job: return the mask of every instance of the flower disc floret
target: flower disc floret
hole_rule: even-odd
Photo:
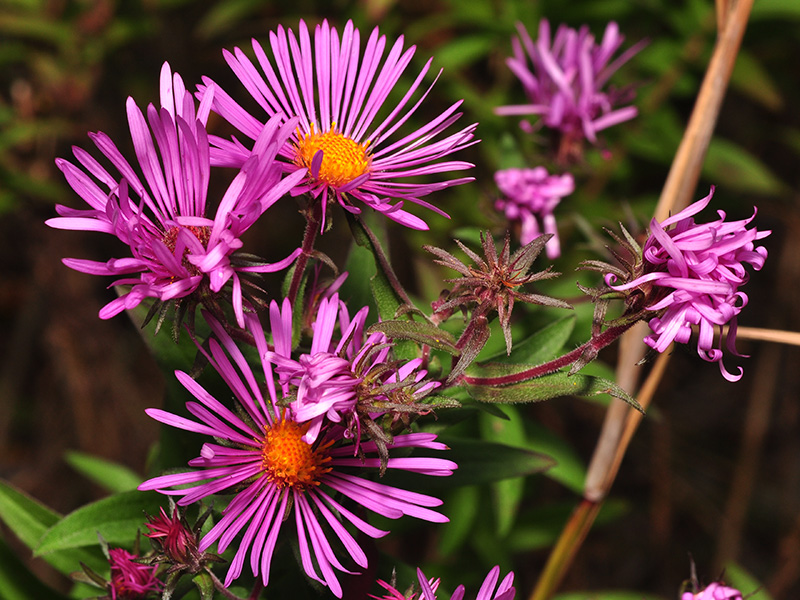
[[[270,425],[265,425],[265,436],[261,451],[265,476],[279,489],[290,487],[294,489],[303,490],[319,485],[321,476],[332,469],[326,466],[331,459],[327,451],[332,442],[316,448],[302,439],[308,427],[286,419],[282,419]]]
[[[312,124],[310,132],[305,135],[301,135],[296,145],[296,151],[295,164],[308,168],[314,177],[323,184],[337,188],[350,183],[368,171],[370,166],[370,157],[367,150],[368,144],[360,144],[333,129],[324,133],[316,133]],[[315,162],[315,157],[319,162],[319,166]]]

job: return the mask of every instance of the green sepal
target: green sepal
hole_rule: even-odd
[[[456,346],[456,340],[451,334],[430,323],[424,322],[389,320],[379,322],[372,325],[367,329],[367,333],[381,332],[393,339],[411,340],[420,344],[424,344],[436,349],[444,351],[456,356],[461,353]]]
[[[0,518],[19,539],[32,550],[36,548],[46,531],[60,520],[62,516],[4,481],[0,480]],[[107,562],[98,548],[92,548],[50,553],[42,558],[62,574],[66,575],[79,570],[81,561],[99,572],[107,567]]]
[[[603,378],[580,374],[569,375],[565,372],[555,372],[535,379],[514,384],[499,386],[471,385],[467,388],[471,397],[481,402],[498,403],[526,403],[537,402],[563,396],[587,396],[606,394],[624,401],[640,412],[645,413],[637,401],[616,383]],[[515,365],[510,369],[506,367],[495,369],[494,365],[482,368],[483,376],[495,377],[531,369],[532,365]]]
[[[128,545],[135,537],[145,522],[145,514],[157,514],[164,498],[156,492],[129,491],[117,494],[83,506],[62,518],[46,532],[35,549],[35,555],[40,556],[53,552],[97,544],[98,534],[108,543]]]

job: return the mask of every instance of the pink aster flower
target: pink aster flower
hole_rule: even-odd
[[[606,283],[615,290],[628,290],[638,287],[655,288],[646,295],[652,301],[646,308],[659,314],[648,321],[652,332],[644,342],[661,353],[674,341],[688,344],[693,325],[699,328],[697,352],[705,361],[718,362],[723,376],[731,382],[741,378],[744,369],[738,367],[738,374],[728,373],[723,364],[723,342],[728,350],[739,357],[735,347],[737,316],[748,301],[748,296],[738,288],[749,280],[744,263],[757,270],[761,269],[767,256],[765,247],[756,247],[754,242],[768,236],[772,232],[746,228],[755,216],[745,220],[726,222],[724,212],[718,210],[719,220],[708,223],[695,223],[693,217],[709,204],[714,192],[713,186],[709,195],[660,223],[653,219],[650,226],[650,234],[643,249],[644,271],[641,276],[618,286],[612,285],[617,278],[613,273],[605,276]],[[720,334],[719,347],[713,347],[715,328]],[[729,328],[726,334],[722,326],[727,324]]]
[[[693,593],[689,591],[683,593],[680,600],[743,600],[743,596],[741,592],[731,587],[726,587],[720,583],[712,583],[702,591],[697,593]]]
[[[288,267],[300,251],[274,264],[237,263],[234,253],[242,247],[241,236],[260,215],[303,178],[300,170],[284,178],[275,157],[295,128],[296,120],[281,126],[279,118],[271,119],[260,131],[254,148],[213,212],[207,199],[210,175],[209,148],[206,124],[216,90],[211,85],[198,108],[179,75],[172,74],[166,62],[161,71],[159,108],[149,104],[146,118],[130,96],[127,101],[127,112],[135,153],[145,183],[107,135],[99,132],[89,136],[117,172],[115,176],[82,148],[72,148],[79,165],[60,158],[56,162],[70,185],[91,208],[77,209],[57,205],[58,217],[48,220],[46,224],[59,229],[88,230],[112,234],[130,247],[130,256],[102,262],[71,258],[63,259],[66,266],[89,274],[119,277],[111,285],[131,285],[130,290],[100,310],[100,318],[109,318],[149,297],[167,301],[186,297],[204,285],[217,294],[230,280],[234,308],[239,325],[243,326],[242,272],[272,272]]]
[[[354,438],[356,452],[361,431],[357,413],[359,403],[368,403],[367,411],[375,402],[390,403],[392,393],[407,393],[407,404],[419,400],[441,384],[432,381],[422,382],[428,372],[421,368],[422,359],[414,359],[399,365],[388,364],[391,346],[387,337],[379,331],[365,336],[365,324],[369,307],[364,307],[351,319],[345,303],[334,293],[320,300],[314,324],[312,343],[308,352],[292,358],[292,310],[289,301],[285,299],[281,308],[274,300],[270,306],[271,330],[274,342],[274,351],[267,352],[263,358],[275,365],[284,396],[296,398],[290,405],[294,421],[309,424],[304,440],[313,444],[326,422],[343,423],[349,435]],[[338,323],[341,334],[337,342],[333,338]]]
[[[498,586],[500,571],[499,566],[495,566],[487,575],[474,600],[513,600],[515,596],[515,589],[513,585],[514,574],[510,571]],[[428,580],[421,570],[417,569],[418,580],[420,588],[419,597],[416,593],[409,596],[405,595],[389,584],[383,581],[378,581],[379,585],[387,590],[387,594],[379,600],[436,600],[436,593],[440,580]],[[465,593],[464,585],[459,585],[451,596],[449,600],[463,600]]]
[[[575,188],[573,176],[568,173],[561,175],[549,175],[544,167],[540,166],[532,169],[527,168],[523,169],[515,168],[495,172],[495,181],[504,197],[495,201],[495,209],[504,212],[507,219],[512,222],[520,222],[520,243],[526,245],[543,233],[553,234],[545,246],[548,258],[554,259],[560,256],[560,247],[554,210],[562,198],[572,193]]]
[[[155,576],[158,567],[134,562],[137,556],[121,548],[116,548],[108,550],[110,567],[110,579],[108,586],[112,600],[142,600],[151,593],[159,591],[163,584]]]
[[[512,40],[513,57],[506,60],[509,68],[520,80],[530,103],[499,107],[494,110],[498,115],[539,115],[545,126],[562,132],[567,138],[576,139],[584,137],[594,144],[597,140],[597,132],[635,117],[638,110],[631,105],[615,109],[615,105],[626,101],[631,94],[611,89],[603,90],[609,79],[618,69],[643,47],[643,42],[634,45],[612,61],[612,57],[624,41],[615,22],[609,23],[599,45],[585,25],[577,31],[564,25],[559,26],[552,41],[549,22],[543,18],[539,25],[539,36],[535,44],[522,24],[517,25],[519,37]]]
[[[297,34],[280,26],[270,37],[271,58],[258,42],[252,41],[258,69],[240,48],[225,54],[225,59],[268,118],[280,114],[300,117],[296,132],[279,152],[287,161],[285,168],[291,171],[307,168],[308,175],[293,193],[308,193],[322,203],[323,224],[327,204],[335,200],[348,211],[359,214],[360,208],[352,202],[357,200],[410,228],[427,229],[425,221],[402,209],[407,200],[446,216],[444,212],[421,199],[429,193],[473,180],[468,177],[422,184],[411,178],[468,169],[474,165],[464,162],[441,159],[476,142],[473,138],[476,123],[448,136],[443,133],[462,116],[457,110],[461,102],[455,103],[427,124],[403,135],[394,136],[419,107],[430,89],[424,91],[419,99],[412,100],[431,64],[430,58],[397,105],[387,105],[387,100],[411,61],[415,47],[404,49],[402,36],[387,50],[387,39],[374,28],[362,52],[360,31],[349,20],[341,33],[326,21],[315,27],[313,45],[307,24],[301,20]],[[249,139],[256,139],[264,126],[261,119],[251,115],[218,88],[214,95],[213,108]],[[231,142],[213,137],[212,164],[238,166],[247,158],[250,149],[234,138]],[[213,86],[212,80],[204,79],[206,85],[199,88],[203,98]]]
[[[334,496],[344,497],[347,502],[394,520],[406,515],[433,522],[445,522],[449,519],[430,508],[442,505],[437,498],[384,485],[368,478],[363,470],[381,467],[381,459],[370,457],[377,451],[374,442],[361,442],[363,457],[353,458],[352,443],[343,439],[341,427],[326,427],[313,445],[304,440],[308,425],[296,422],[291,411],[280,408],[270,362],[262,361],[261,369],[266,383],[266,395],[239,348],[215,318],[207,318],[215,337],[210,338],[206,357],[230,387],[243,412],[239,414],[214,398],[185,372],[175,372],[178,379],[196,399],[185,404],[194,420],[156,409],[148,409],[146,413],[162,423],[215,438],[204,444],[199,456],[188,463],[195,471],[156,477],[138,486],[142,490],[156,490],[172,496],[181,496],[178,505],[184,506],[216,494],[234,494],[216,524],[200,541],[200,553],[216,542],[220,554],[235,540],[239,544],[225,580],[226,587],[239,577],[249,553],[249,568],[268,585],[272,557],[282,527],[293,515],[304,573],[329,587],[340,598],[343,592],[334,570],[349,573],[339,560],[329,540],[331,535],[357,565],[363,568],[368,564],[366,555],[343,522],[347,522],[365,535],[376,538],[389,533],[372,526],[338,501]],[[413,456],[390,458],[386,467],[435,476],[449,476],[458,465],[446,459]],[[396,436],[392,448],[446,450],[433,434],[413,433]],[[256,317],[248,312],[244,318],[261,357],[267,353],[267,342]]]

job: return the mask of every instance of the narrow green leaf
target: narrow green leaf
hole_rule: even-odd
[[[441,526],[441,536],[439,540],[439,552],[444,556],[449,556],[463,546],[473,529],[480,505],[479,494],[479,488],[474,486],[457,487],[449,493],[445,500],[449,522]]]
[[[192,580],[199,592],[202,600],[213,600],[215,593],[215,589],[212,578],[208,573],[202,572],[195,576]]]
[[[574,329],[576,320],[575,314],[571,314],[563,317],[545,327],[521,342],[514,345],[510,357],[503,352],[488,360],[495,362],[504,363],[515,362],[513,363],[541,364],[556,357],[568,340]]]
[[[439,439],[451,448],[444,457],[456,462],[459,466],[452,476],[437,478],[443,486],[475,485],[489,483],[511,478],[535,474],[551,468],[555,463],[553,459],[543,454],[498,443],[439,435]]]
[[[37,598],[51,600],[68,600],[68,597],[54,590],[46,585],[25,566],[14,551],[0,537],[0,599],[5,600],[29,600]]]
[[[749,600],[774,600],[768,592],[763,584],[738,564],[733,562],[729,562],[725,565],[724,572],[724,579],[725,583],[739,590]]]
[[[468,386],[468,393],[475,399],[482,402],[503,403],[524,403],[537,402],[558,397],[575,395],[588,396],[599,394],[607,394],[625,401],[638,410],[642,410],[637,401],[624,390],[612,381],[579,373],[570,376],[565,372],[557,372],[522,383],[502,386],[492,386],[480,385]],[[523,365],[514,365],[515,368]]]
[[[35,551],[37,555],[45,555],[54,551],[93,545],[97,543],[98,533],[109,543],[126,544],[133,540],[138,530],[142,530],[146,514],[156,514],[164,501],[162,496],[155,492],[130,491],[114,495],[84,506],[67,515],[46,532]]]
[[[780,193],[786,187],[768,167],[758,158],[740,146],[730,141],[716,137],[711,140],[706,160],[703,167],[703,174],[706,179],[720,184],[743,193],[749,192],[770,195]]]
[[[65,456],[66,462],[77,471],[89,479],[113,493],[134,490],[143,481],[142,477],[138,475],[127,467],[87,453],[76,451],[68,451]]]
[[[0,518],[23,543],[33,550],[48,529],[60,520],[60,515],[6,482],[0,480]],[[99,571],[108,565],[99,548],[85,549],[62,552],[54,552],[42,558],[64,575],[80,569],[80,561]]]
[[[455,346],[456,342],[455,338],[449,333],[432,324],[424,322],[391,320],[375,323],[368,328],[368,333],[379,331],[391,338],[411,340],[421,344],[426,344],[434,348],[456,355],[461,353]]]

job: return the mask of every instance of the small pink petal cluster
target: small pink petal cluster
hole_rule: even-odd
[[[601,43],[597,44],[585,25],[577,31],[564,25],[559,26],[552,41],[549,21],[544,19],[540,22],[538,40],[534,43],[522,24],[518,24],[519,39],[513,39],[513,57],[506,60],[509,68],[520,80],[529,100],[528,104],[498,107],[495,112],[500,115],[540,115],[544,125],[572,137],[582,136],[594,144],[597,140],[597,132],[635,117],[637,110],[633,105],[615,109],[616,105],[626,100],[626,94],[612,90],[603,90],[610,77],[644,46],[641,42],[631,47],[612,61],[612,57],[624,41],[615,22],[608,23]]]
[[[292,307],[286,299],[281,308],[274,300],[270,307],[271,332],[274,340],[274,351],[265,352],[264,359],[272,363],[278,376],[284,397],[297,398],[289,405],[295,422],[310,424],[304,438],[309,444],[315,441],[325,423],[343,423],[356,441],[354,451],[358,449],[359,426],[356,411],[358,391],[373,368],[384,365],[389,358],[391,344],[383,333],[375,332],[366,337],[364,329],[369,307],[361,308],[351,320],[346,304],[334,293],[320,301],[313,327],[312,345],[308,353],[301,354],[297,359],[292,357]],[[413,359],[396,369],[381,369],[380,383],[398,384],[411,377],[415,396],[423,396],[440,384],[436,382],[426,382],[416,386],[427,374],[427,370],[421,369],[422,359]],[[342,331],[339,341],[334,341],[333,336],[337,323]]]
[[[726,587],[720,583],[712,583],[702,591],[697,593],[693,593],[689,591],[682,593],[681,600],[743,600],[743,596],[741,592],[731,587]]]
[[[159,108],[149,104],[146,119],[131,97],[127,102],[128,120],[136,156],[145,183],[105,133],[89,134],[96,146],[119,173],[114,176],[82,148],[72,148],[80,167],[62,159],[56,161],[70,185],[91,208],[83,210],[57,205],[59,217],[46,221],[49,226],[60,229],[100,231],[115,236],[130,247],[130,256],[111,259],[105,262],[68,258],[63,262],[73,269],[90,274],[119,277],[112,285],[131,285],[131,289],[102,308],[99,316],[105,319],[136,306],[146,297],[167,301],[186,297],[204,284],[217,293],[231,280],[233,305],[238,323],[243,326],[242,286],[239,275],[245,272],[271,272],[287,268],[299,253],[299,248],[285,259],[273,264],[237,266],[231,262],[231,255],[242,247],[241,236],[272,204],[294,187],[303,176],[301,169],[285,178],[274,157],[295,128],[296,120],[281,125],[280,119],[274,119],[261,129],[254,148],[212,213],[208,203],[210,171],[209,146],[206,125],[216,89],[210,87],[198,108],[178,74],[173,75],[166,62],[161,71]]]
[[[767,256],[766,248],[754,244],[772,232],[746,228],[755,215],[745,220],[726,222],[724,211],[718,211],[719,220],[709,223],[695,223],[693,217],[708,205],[715,191],[712,186],[709,195],[660,223],[653,219],[650,226],[650,233],[643,250],[645,266],[643,275],[618,287],[613,285],[616,278],[612,273],[605,276],[606,283],[615,290],[627,290],[645,285],[659,289],[648,297],[656,299],[647,309],[661,313],[648,322],[653,333],[645,338],[645,343],[661,353],[674,341],[689,343],[693,325],[699,328],[697,352],[705,361],[718,362],[723,376],[731,382],[741,378],[744,369],[738,366],[738,374],[731,373],[723,366],[723,343],[730,352],[738,356],[735,347],[737,316],[748,301],[748,296],[738,288],[749,280],[744,263],[756,270],[761,269]],[[720,333],[719,347],[714,347],[715,327]],[[727,324],[729,328],[726,334],[722,327]]]
[[[494,179],[503,197],[495,201],[495,209],[504,212],[507,220],[521,223],[520,241],[522,245],[527,245],[544,232],[553,235],[545,247],[548,258],[554,259],[560,256],[560,247],[554,210],[562,198],[572,193],[575,187],[573,176],[568,173],[561,175],[550,175],[545,167],[540,166],[535,168],[515,168],[496,171]]]
[[[154,577],[159,565],[152,566],[133,562],[138,556],[120,548],[109,549],[110,576],[109,589],[112,600],[137,600],[144,599],[149,593],[159,591],[163,583]]]
[[[268,118],[278,115],[298,116],[296,131],[280,150],[285,170],[308,172],[303,182],[293,190],[293,195],[307,192],[321,201],[323,217],[328,203],[335,201],[353,214],[361,211],[351,201],[355,199],[412,229],[428,229],[426,222],[403,209],[404,201],[413,202],[447,217],[444,212],[420,198],[441,189],[471,181],[471,176],[426,184],[412,178],[472,168],[472,164],[461,161],[436,161],[477,142],[474,138],[475,123],[447,136],[444,132],[460,118],[458,101],[425,125],[394,140],[393,136],[419,108],[431,88],[426,89],[416,101],[412,100],[432,64],[430,58],[397,105],[389,106],[388,115],[377,117],[415,54],[415,46],[404,49],[402,36],[388,49],[387,39],[374,28],[362,52],[360,33],[349,20],[341,33],[326,21],[315,27],[313,43],[306,22],[300,21],[298,33],[281,27],[269,34],[272,60],[258,41],[252,41],[258,69],[241,49],[223,53],[228,64]],[[265,125],[206,77],[199,93],[201,98],[214,91],[212,108],[249,139],[257,139]],[[240,166],[251,153],[236,137],[230,141],[212,136],[212,165]]]
[[[498,584],[500,572],[500,566],[496,566],[489,571],[474,600],[513,600],[515,596],[515,588],[513,587],[514,573],[510,571],[503,580]],[[378,581],[379,585],[387,590],[387,594],[378,600],[436,600],[436,593],[440,580],[428,580],[421,570],[417,569],[418,580],[420,588],[419,597],[415,594],[409,598],[389,584],[383,581]],[[459,585],[451,596],[449,600],[463,600],[465,593],[465,585]]]
[[[446,459],[417,456],[390,458],[385,462],[374,456],[379,450],[374,442],[360,442],[361,457],[353,458],[353,442],[345,439],[343,427],[327,423],[311,443],[305,438],[310,424],[296,421],[294,411],[282,408],[287,399],[278,395],[270,361],[261,361],[267,396],[244,356],[220,323],[206,314],[213,335],[204,354],[229,387],[240,405],[241,413],[226,407],[184,372],[175,372],[179,381],[196,398],[185,405],[196,421],[158,409],[147,409],[149,416],[170,426],[208,436],[214,439],[204,444],[199,456],[188,463],[197,470],[155,477],[138,486],[140,490],[155,490],[180,498],[177,505],[184,506],[216,494],[234,494],[221,518],[199,543],[200,553],[216,542],[220,554],[234,542],[239,545],[225,579],[226,587],[239,577],[247,561],[254,576],[260,575],[265,586],[269,583],[271,561],[281,529],[293,512],[301,562],[307,575],[327,586],[338,598],[344,593],[334,571],[350,573],[334,552],[334,545],[345,549],[351,561],[363,569],[368,566],[367,556],[344,522],[368,537],[378,538],[388,533],[371,525],[333,497],[340,496],[358,512],[371,511],[393,520],[406,515],[433,522],[447,522],[447,517],[431,509],[442,504],[440,499],[378,483],[361,471],[388,468],[435,476],[449,476],[458,465]],[[401,449],[447,450],[434,434],[412,433],[395,436],[388,450]],[[261,358],[270,355],[263,330],[254,314],[245,314],[246,325]]]

